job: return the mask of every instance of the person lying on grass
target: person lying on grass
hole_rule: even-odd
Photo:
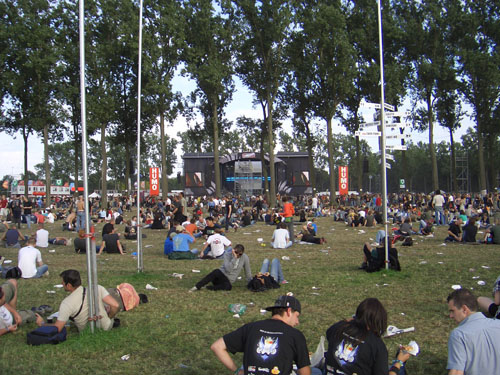
[[[34,312],[30,310],[16,310],[17,304],[17,281],[13,279],[9,279],[0,285],[0,336],[10,332],[16,331],[18,326],[19,325],[35,321],[36,317]]]

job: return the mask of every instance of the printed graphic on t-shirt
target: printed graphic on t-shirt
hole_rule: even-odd
[[[257,345],[257,352],[263,360],[266,360],[276,354],[278,350],[278,342],[279,342],[278,338],[274,337],[266,336],[265,338],[263,335]]]
[[[338,359],[340,363],[342,366],[349,363],[353,363],[355,359],[358,349],[358,347],[353,347],[352,343],[346,342],[343,339],[342,341],[338,346],[335,355]]]

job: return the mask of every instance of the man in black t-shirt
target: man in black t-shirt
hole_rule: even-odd
[[[30,199],[29,199],[25,196],[23,196],[23,204],[24,214],[28,229],[31,229],[31,221],[32,207],[33,205]]]
[[[298,366],[297,375],[311,375],[309,354],[304,335],[294,327],[298,325],[301,308],[299,301],[295,297],[283,295],[277,299],[275,305],[265,309],[272,312],[272,318],[247,324],[236,330],[223,336],[213,343],[211,348],[219,360],[230,370],[240,375],[267,375],[271,374],[290,375],[292,371],[293,361]],[[243,368],[239,370],[230,356],[229,352],[233,353],[244,352]]]
[[[461,242],[462,238],[462,232],[461,230],[462,220],[459,216],[455,221],[451,223],[448,229],[448,236],[449,237],[445,238],[445,242]]]
[[[202,232],[202,236],[203,234],[204,238],[207,238],[212,235],[215,234],[215,229],[221,228],[221,226],[220,225],[215,223],[215,221],[213,217],[210,216],[205,219],[205,221],[206,225]]]
[[[115,229],[113,229],[112,232],[103,236],[103,240],[98,254],[96,255],[100,255],[105,249],[107,253],[119,253],[123,255],[124,255],[124,245],[121,244],[119,240],[119,235],[115,233]]]
[[[20,198],[16,197],[9,203],[9,207],[11,211],[12,219],[12,223],[17,224],[17,228],[20,230],[21,226],[22,204]]]

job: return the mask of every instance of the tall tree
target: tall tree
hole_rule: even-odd
[[[43,132],[44,136],[46,175],[47,197],[50,200],[50,175],[48,155],[48,149],[49,127],[53,127],[56,123],[55,114],[57,104],[54,99],[56,84],[54,80],[55,75],[54,71],[57,59],[54,46],[54,30],[52,22],[52,3],[46,0],[26,1],[16,1],[4,0],[4,13],[1,25],[8,35],[8,48],[6,52],[6,63],[4,77],[6,86],[4,89],[7,94],[3,107],[3,114],[2,125],[7,131],[12,133],[21,132],[24,140],[24,183],[28,187],[28,137],[34,132]],[[29,194],[26,188],[25,195]]]
[[[180,16],[180,8],[176,0],[157,0],[144,3],[144,17],[145,21],[144,34],[144,84],[144,100],[146,105],[150,107],[152,112],[159,117],[160,139],[160,151],[161,179],[162,194],[166,198],[168,191],[168,175],[172,161],[166,157],[169,156],[168,147],[169,140],[165,127],[172,124],[183,108],[181,94],[173,92],[171,82],[174,76],[181,57],[181,51],[183,36],[182,18]]]
[[[500,5],[497,1],[477,0],[467,0],[462,2],[447,2],[448,8],[458,13],[459,17],[452,18],[455,22],[451,24],[453,40],[458,46],[458,56],[459,68],[463,76],[463,82],[462,91],[466,99],[473,107],[476,126],[477,147],[478,151],[479,189],[482,191],[487,189],[486,173],[484,152],[485,148],[485,137],[496,139],[498,135],[498,123],[494,112],[499,111],[500,91],[500,52],[498,48],[500,37],[498,31],[500,27]],[[496,186],[496,176],[494,176],[494,186]]]
[[[284,48],[289,39],[292,25],[292,12],[288,2],[275,2],[267,0],[256,2],[252,0],[233,0],[236,7],[235,15],[240,29],[239,34],[241,38],[238,50],[237,71],[244,84],[253,91],[257,99],[266,104],[267,135],[268,141],[269,165],[270,176],[269,201],[271,207],[276,206],[276,180],[274,160],[274,145],[273,124],[274,104],[285,76],[285,65]]]
[[[233,62],[232,58],[234,29],[232,20],[216,10],[212,1],[208,0],[189,0],[184,3],[184,19],[186,27],[184,31],[186,43],[183,53],[183,59],[185,63],[185,73],[197,82],[197,89],[194,93],[199,101],[198,107],[205,120],[205,129],[211,130],[214,159],[214,176],[216,184],[216,196],[221,197],[221,178],[219,160],[219,146],[220,128],[223,123],[222,119],[224,112],[224,108],[231,99],[234,90],[233,73]]]
[[[315,115],[326,122],[329,175],[330,202],[335,200],[335,166],[332,124],[332,120],[339,110],[341,106],[353,92],[353,80],[355,72],[355,51],[349,39],[344,8],[341,1],[321,1],[314,1],[314,5],[307,10],[308,14],[303,23],[303,32],[310,45],[309,52],[314,58],[311,68],[312,80],[312,103]]]

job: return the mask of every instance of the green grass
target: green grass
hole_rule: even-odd
[[[366,229],[364,234],[326,218],[318,219],[319,233],[329,241],[324,245],[296,245],[286,250],[276,250],[258,245],[257,238],[270,239],[273,228],[260,223],[228,234],[233,244],[243,243],[250,258],[253,272],[257,272],[264,258],[290,256],[290,261],[281,261],[285,277],[290,283],[277,290],[260,293],[249,292],[243,280],[237,281],[231,292],[212,292],[204,290],[194,293],[187,292],[202,276],[219,266],[221,261],[169,261],[163,254],[163,241],[167,232],[146,230],[147,238],[143,240],[143,245],[154,245],[144,249],[144,274],[137,274],[137,261],[131,255],[137,244],[124,239],[128,250],[127,256],[102,254],[97,260],[99,285],[113,287],[122,282],[131,282],[139,293],[147,293],[150,302],[120,316],[122,327],[109,332],[85,333],[81,335],[72,327],[65,343],[55,346],[30,347],[26,343],[26,333],[34,329],[34,325],[21,326],[17,331],[0,337],[0,357],[2,374],[99,374],[133,374],[141,372],[153,374],[229,374],[209,350],[212,341],[245,323],[264,318],[258,310],[271,304],[280,293],[293,292],[303,304],[299,328],[306,335],[310,352],[314,351],[320,339],[330,325],[353,314],[360,301],[367,297],[377,297],[384,303],[389,315],[389,324],[402,328],[414,326],[415,332],[384,340],[391,356],[399,345],[416,339],[422,351],[418,357],[409,359],[408,368],[410,374],[446,374],[447,338],[456,324],[447,317],[446,298],[453,284],[474,288],[478,295],[490,296],[492,285],[499,273],[498,246],[472,246],[451,244],[440,246],[445,235],[445,228],[439,228],[434,238],[422,239],[416,235],[414,247],[398,247],[403,272],[385,271],[370,275],[357,269],[361,262],[363,243],[374,237],[378,228]],[[61,282],[58,274],[65,269],[72,268],[80,270],[86,284],[86,257],[74,253],[72,247],[50,246],[42,252],[43,261],[49,265],[50,276],[36,280],[20,280],[18,309],[26,309],[43,304],[49,304],[57,308],[67,292],[52,287]],[[254,303],[240,319],[234,318],[228,310],[229,303]],[[1,249],[1,254],[17,262],[17,250]],[[61,235],[60,224],[49,225],[50,236]],[[169,276],[174,272],[185,274],[182,280]],[[476,275],[486,282],[486,286],[477,286]],[[155,291],[144,290],[147,283],[159,288]],[[130,360],[122,361],[119,357],[130,353]],[[47,294],[46,290],[55,290],[57,294]],[[202,242],[199,238],[195,244],[200,248]],[[97,225],[97,233],[101,231],[103,225]],[[47,249],[55,249],[56,253],[49,253]],[[31,234],[24,228],[23,234]],[[192,273],[197,268],[201,273]],[[241,361],[241,354],[235,360]]]

